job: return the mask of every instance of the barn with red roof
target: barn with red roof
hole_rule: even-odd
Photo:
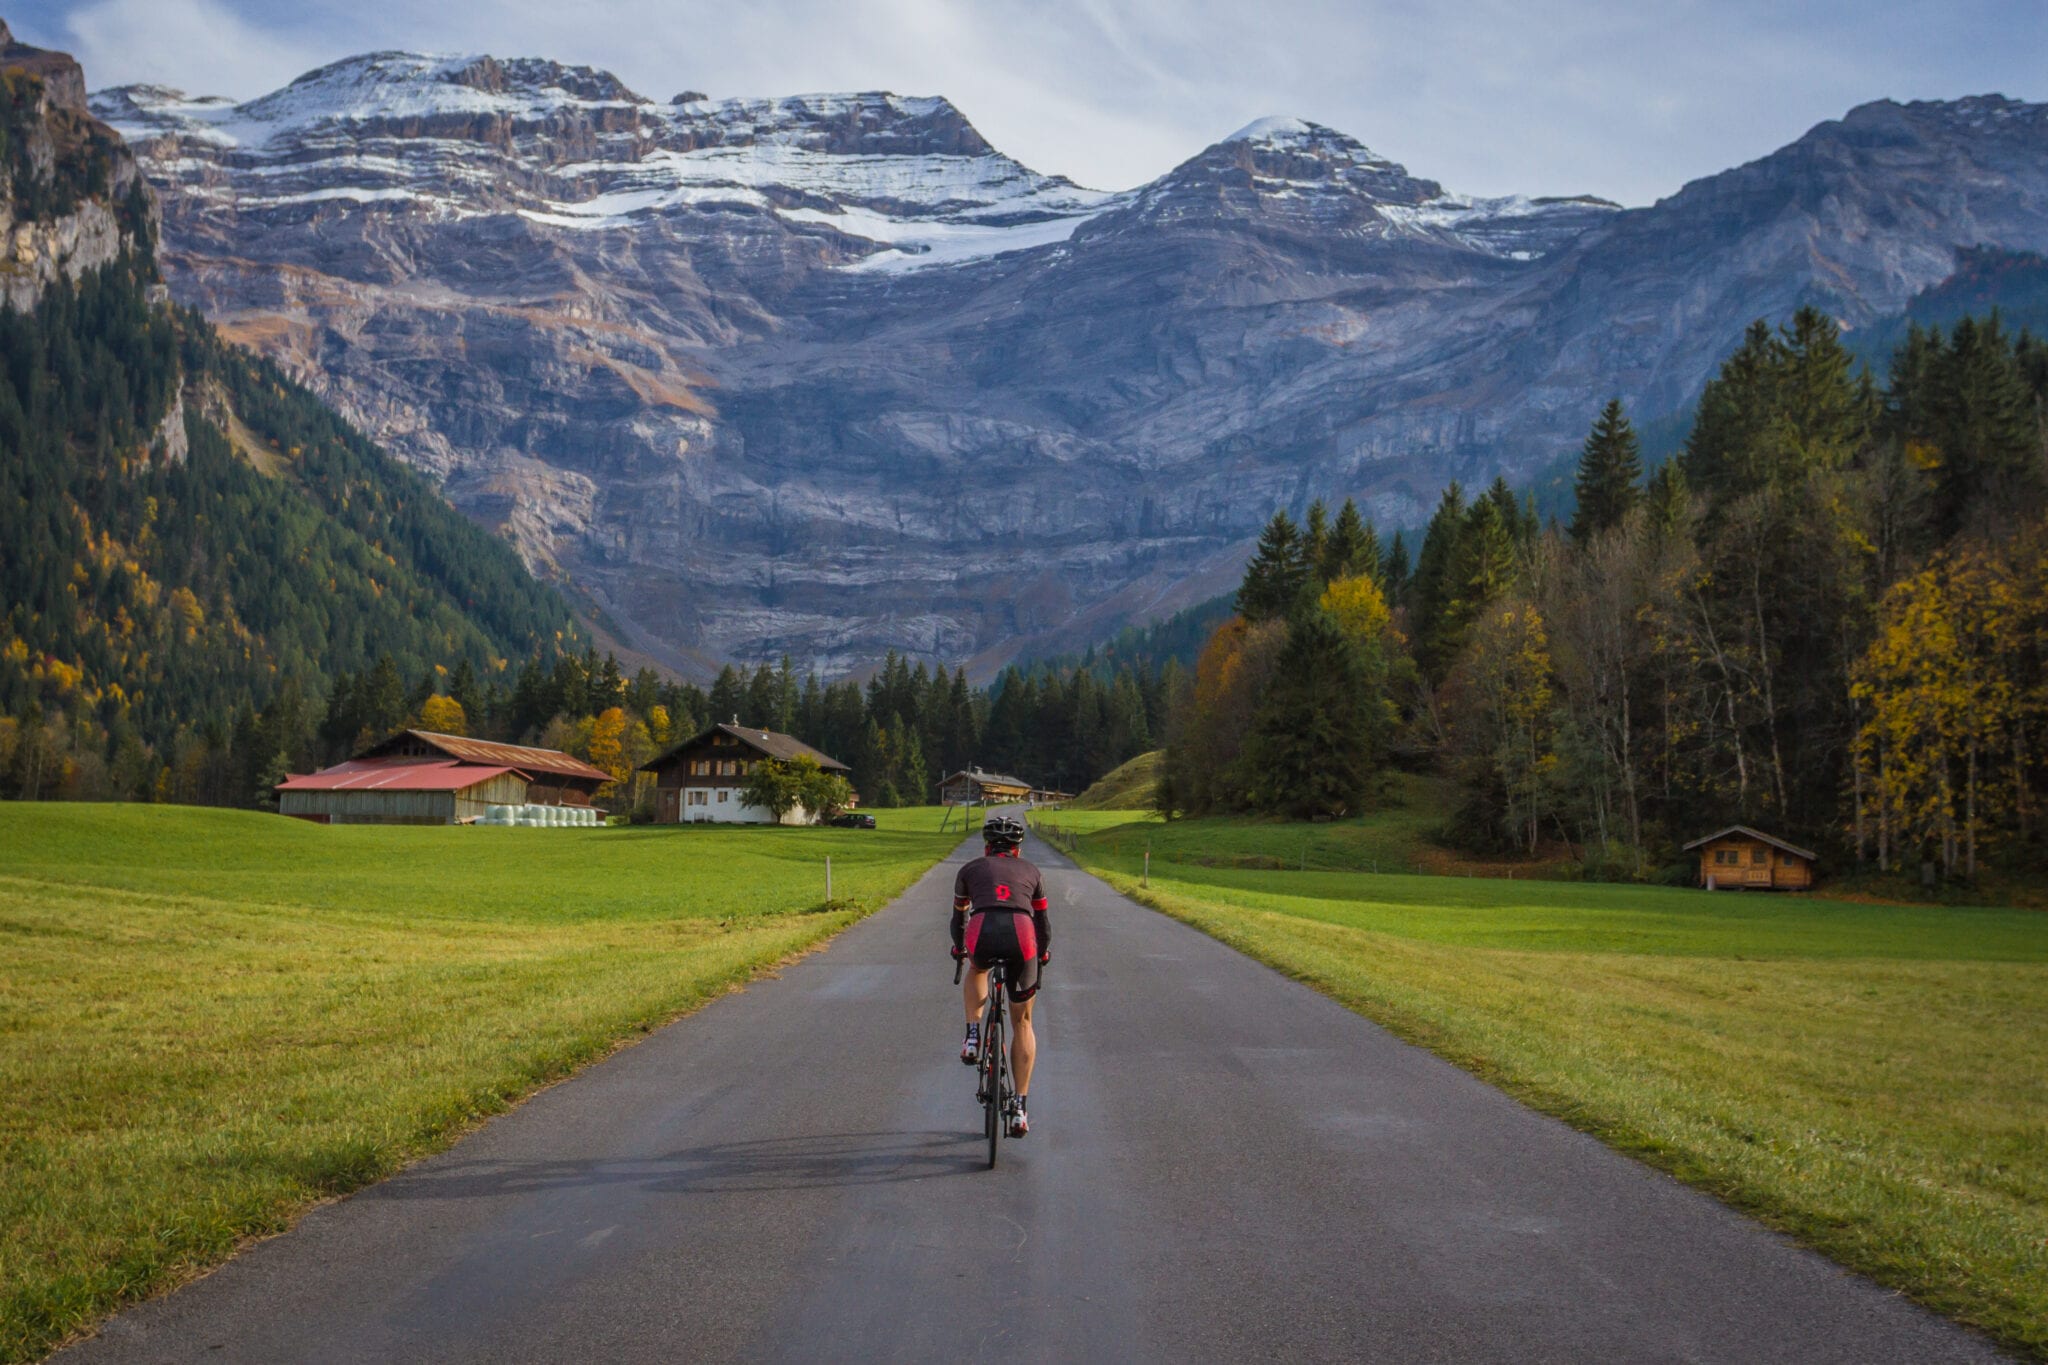
[[[485,818],[492,806],[557,805],[587,807],[598,788],[612,779],[606,772],[560,751],[408,729],[373,745],[349,760],[312,774],[291,776],[277,786],[280,813],[320,823],[431,824],[471,823]]]

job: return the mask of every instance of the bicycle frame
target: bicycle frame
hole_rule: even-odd
[[[1000,962],[990,969],[988,992],[981,1023],[981,1052],[977,1062],[977,1101],[983,1105],[985,1134],[988,1142],[988,1166],[994,1168],[999,1140],[1007,1123],[1005,1109],[1014,1096],[1007,1045],[1007,983],[1005,967]],[[962,958],[956,969],[956,983],[967,962]]]

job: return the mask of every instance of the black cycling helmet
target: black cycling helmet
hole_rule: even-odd
[[[983,834],[985,845],[991,848],[1006,849],[1020,847],[1026,832],[1023,824],[1015,818],[1007,816],[992,816],[984,823]]]

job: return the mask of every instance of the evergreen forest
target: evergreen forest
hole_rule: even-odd
[[[1458,793],[1449,838],[1473,850],[1570,859],[1590,876],[1689,878],[1681,845],[1734,823],[1749,824],[1851,863],[1965,881],[1992,865],[2038,870],[2048,850],[2041,814],[2048,783],[2048,477],[2044,465],[2048,346],[1987,316],[1905,331],[1882,385],[1852,357],[1832,320],[1808,308],[1777,329],[1758,321],[1705,388],[1682,448],[1646,474],[1640,441],[1618,401],[1598,412],[1578,460],[1570,522],[1547,522],[1500,481],[1476,495],[1448,486],[1413,555],[1386,548],[1351,507],[1275,513],[1237,595],[1238,613],[1217,630],[1168,708],[1162,804],[1172,813],[1248,812],[1326,819],[1372,808],[1394,766],[1443,774]]]

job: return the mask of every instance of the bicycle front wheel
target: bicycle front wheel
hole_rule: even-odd
[[[988,1168],[993,1169],[996,1164],[998,1148],[1003,1126],[1002,1097],[1005,1051],[1002,1024],[994,1023],[985,1030],[987,1049],[984,1079],[984,1113]]]

